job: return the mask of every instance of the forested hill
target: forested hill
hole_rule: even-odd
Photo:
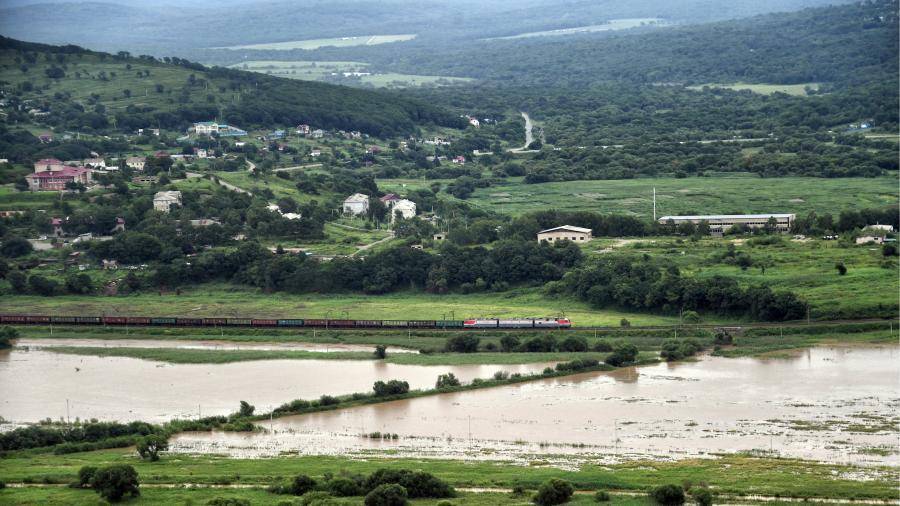
[[[0,87],[24,100],[33,100],[38,109],[50,111],[45,121],[55,126],[102,131],[113,127],[126,130],[153,126],[174,129],[185,128],[192,122],[218,118],[245,129],[257,127],[263,128],[288,127],[303,123],[326,129],[356,130],[376,136],[389,136],[410,133],[422,125],[463,126],[458,116],[424,102],[385,93],[314,82],[291,80],[219,67],[210,68],[178,58],[157,59],[147,56],[134,57],[124,51],[114,55],[91,51],[75,46],[55,46],[25,42],[0,37]]]
[[[817,82],[850,84],[897,76],[898,30],[898,0],[876,0],[841,6],[810,9],[789,13],[769,14],[746,19],[662,29],[631,34],[591,34],[562,37],[538,37],[510,40],[472,41],[444,47],[428,47],[423,40],[406,50],[380,47],[323,49],[307,54],[308,59],[368,61],[395,71],[479,78],[506,86],[588,86],[601,81],[624,81],[634,83],[674,83],[695,84],[717,82],[777,83],[782,84]]]

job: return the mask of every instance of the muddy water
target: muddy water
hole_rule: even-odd
[[[16,346],[36,349],[41,348],[66,347],[154,348],[184,349],[199,350],[250,350],[273,351],[292,351],[335,352],[354,351],[373,352],[374,345],[367,345],[290,342],[241,342],[217,340],[174,340],[152,339],[93,339],[71,338],[20,338],[16,340]],[[387,353],[418,353],[418,350],[395,347],[387,347]]]
[[[177,451],[225,452],[240,455],[268,455],[286,452],[309,454],[353,454],[389,449],[403,455],[482,459],[535,458],[573,462],[579,459],[609,461],[647,457],[669,459],[742,451],[750,451],[836,462],[900,464],[897,454],[900,357],[900,347],[874,348],[814,348],[789,359],[730,359],[707,357],[697,362],[624,369],[609,373],[594,373],[457,394],[450,394],[281,419],[264,424],[270,431],[256,434],[182,434],[173,441]],[[398,441],[380,441],[359,436],[374,431],[399,433]],[[888,455],[877,455],[873,448],[887,450]]]
[[[539,372],[549,364],[501,366],[484,365],[466,366],[414,366],[362,360],[272,360],[217,364],[168,364],[124,357],[100,357],[59,354],[46,350],[17,347],[0,353],[0,416],[10,422],[33,422],[49,417],[55,419],[66,416],[66,400],[70,418],[130,421],[137,420],[160,422],[178,418],[226,414],[236,411],[240,399],[255,405],[259,411],[266,411],[287,401],[299,398],[313,399],[325,394],[336,395],[369,391],[376,380],[399,379],[408,381],[412,389],[431,387],[440,373],[452,372],[464,381],[492,376],[497,370],[522,373]]]

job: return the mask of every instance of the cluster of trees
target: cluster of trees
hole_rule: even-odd
[[[368,506],[390,506],[406,504],[406,499],[423,499],[428,498],[439,499],[456,497],[456,491],[444,481],[427,472],[402,469],[387,469],[381,468],[367,476],[343,471],[336,476],[331,473],[325,473],[321,482],[306,475],[295,476],[289,483],[272,485],[268,490],[273,493],[300,496],[312,500],[305,503],[311,503],[315,500],[326,501],[331,497],[342,497],[365,496],[364,503]]]
[[[85,466],[79,469],[78,480],[72,484],[72,488],[91,488],[104,499],[112,503],[120,502],[127,495],[133,498],[140,496],[138,472],[130,465],[120,464],[103,467]]]
[[[712,312],[722,314],[740,315],[757,320],[776,321],[801,319],[806,316],[808,305],[791,292],[775,292],[765,286],[741,287],[736,280],[718,276],[707,278],[684,278],[674,264],[659,264],[648,259],[636,261],[622,258],[605,258],[570,271],[560,283],[551,285],[549,290],[567,292],[597,307],[619,307],[641,310],[653,310],[671,313],[687,310]]]
[[[67,443],[75,443],[96,442],[106,439],[127,436],[145,436],[158,432],[159,428],[153,425],[142,422],[131,422],[126,424],[115,422],[103,422],[92,421],[88,422],[62,425],[34,425],[17,428],[11,431],[0,433],[0,452],[51,446]]]

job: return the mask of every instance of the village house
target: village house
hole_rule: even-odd
[[[389,208],[396,202],[400,200],[399,196],[393,193],[388,193],[379,199],[385,207]]]
[[[114,234],[120,232],[125,232],[126,228],[125,227],[125,219],[121,217],[117,217],[116,220],[116,224],[110,232]]]
[[[321,150],[315,149],[313,150],[311,150],[310,155],[312,157],[317,157],[321,156],[322,153]]]
[[[881,236],[862,236],[855,239],[855,244],[859,245],[866,244],[882,244],[885,242],[885,238]]]
[[[202,122],[194,123],[193,128],[194,132],[198,135],[212,136],[217,135],[220,137],[229,137],[246,136],[247,132],[236,127],[225,124],[221,124],[213,121],[214,122]]]
[[[52,233],[54,237],[59,238],[63,237],[64,234],[62,226],[63,221],[59,218],[55,217],[51,219]]]
[[[343,204],[343,213],[354,215],[362,215],[367,213],[369,206],[369,198],[366,194],[356,193],[346,198]]]
[[[155,194],[153,200],[153,205],[155,210],[167,213],[170,211],[172,205],[180,206],[182,203],[182,195],[180,191],[162,191]]]
[[[86,185],[90,184],[92,180],[91,175],[91,168],[63,166],[60,170],[47,170],[31,174],[25,177],[28,183],[30,191],[62,191],[67,189],[66,186],[70,183]]]
[[[866,230],[880,232],[890,233],[894,230],[892,225],[876,224],[872,225],[868,225],[863,229]]]
[[[195,148],[197,147],[193,148],[193,152],[196,157],[202,159],[204,159],[208,157],[208,152],[206,149],[200,148]]]
[[[460,165],[465,165],[467,159],[463,156],[457,156],[452,159],[452,163]]]
[[[296,127],[296,134],[301,135],[305,136],[310,134],[310,126],[305,124],[301,124]]]
[[[390,208],[391,214],[391,219],[392,223],[396,219],[398,215],[405,219],[409,219],[415,217],[416,213],[416,204],[410,200],[402,199],[394,202]]]
[[[145,157],[127,157],[126,160],[126,166],[132,169],[132,170],[143,171],[145,164]]]
[[[551,243],[563,240],[568,240],[574,242],[589,242],[592,238],[592,229],[572,226],[568,225],[557,227],[540,231],[537,235],[538,242],[546,241]]]
[[[158,176],[143,175],[140,175],[132,177],[132,182],[136,184],[153,184],[157,183],[159,179]]]
[[[107,166],[103,158],[89,158],[81,161],[81,166],[89,167],[95,169],[107,169]]]
[[[45,159],[42,159],[34,163],[34,172],[37,173],[47,171],[57,171],[61,170],[66,166],[63,162],[57,159],[53,158],[49,158]]]
[[[209,218],[204,218],[200,219],[190,219],[190,223],[192,227],[206,227],[214,225],[220,225],[222,223],[215,219]]]
[[[311,132],[310,137],[314,139],[320,139],[324,137],[325,133],[322,129],[318,129]]]

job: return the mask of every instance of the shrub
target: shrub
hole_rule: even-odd
[[[168,442],[166,437],[164,436],[153,434],[140,439],[137,443],[137,450],[141,458],[147,460],[154,461],[154,462],[159,460],[159,452],[168,450]]]
[[[882,256],[887,257],[898,256],[898,249],[896,245],[892,244],[884,244],[882,247]]]
[[[560,351],[573,352],[583,352],[588,350],[588,345],[587,341],[583,338],[577,337],[572,336],[567,338],[560,343],[559,347]]]
[[[338,398],[328,395],[322,395],[318,401],[321,406],[335,405],[340,403],[340,400]]]
[[[494,379],[498,381],[507,380],[509,377],[509,373],[506,371],[496,371],[493,376]]]
[[[375,347],[374,354],[375,358],[379,359],[383,359],[386,358],[386,347],[383,345],[376,345]]]
[[[500,341],[501,351],[506,352],[512,352],[518,349],[520,345],[520,340],[516,337],[507,335],[502,337]]]
[[[397,484],[402,486],[410,498],[446,498],[455,496],[454,489],[441,480],[427,472],[417,472],[406,470],[378,469],[367,478],[364,484],[364,489],[371,491],[385,484]]]
[[[594,498],[595,502],[607,502],[611,500],[609,493],[605,491],[601,490],[595,493]]]
[[[713,503],[713,498],[711,492],[706,488],[698,488],[691,491],[691,495],[694,500],[698,506],[711,506]]]
[[[4,481],[0,480],[0,490],[5,489],[6,487],[6,483]]]
[[[381,484],[366,495],[364,501],[365,506],[403,506],[407,504],[407,492],[405,488],[397,484]]]
[[[333,504],[338,504],[334,498],[326,492],[322,491],[313,491],[307,493],[300,497],[296,503],[286,503],[286,506],[293,506],[296,504],[300,506],[325,506]]]
[[[835,267],[837,270],[839,275],[844,276],[847,272],[847,268],[843,262],[840,262],[836,263]]]
[[[601,352],[611,352],[613,348],[609,342],[605,341],[598,341],[594,346],[594,351]]]
[[[409,385],[407,381],[391,380],[386,383],[382,381],[376,381],[373,386],[374,391],[376,396],[382,396],[399,395],[404,394],[409,392]]]
[[[622,318],[620,321],[620,326],[624,328],[627,328],[631,326],[631,324],[629,320],[625,318]]]
[[[452,387],[456,387],[461,385],[460,381],[457,379],[453,373],[446,373],[438,376],[436,383],[436,388],[439,389]]]
[[[690,310],[686,311],[682,314],[682,318],[685,323],[696,324],[701,322],[701,318],[699,314],[695,311]]]
[[[301,474],[295,477],[291,483],[289,489],[290,494],[297,496],[301,496],[315,488],[317,484],[315,480],[306,475]]]
[[[12,345],[12,340],[18,338],[19,334],[18,330],[12,327],[2,327],[0,330],[0,349],[10,348]]]
[[[469,334],[459,335],[448,339],[446,343],[446,350],[450,352],[467,353],[472,353],[477,352],[480,339],[476,336]]]
[[[554,369],[550,367],[545,367],[542,373],[544,375],[551,375],[554,373]]]
[[[618,367],[632,362],[637,358],[638,350],[634,344],[619,341],[613,345],[613,353],[607,357],[605,361],[607,364]]]
[[[339,497],[348,497],[362,495],[363,492],[362,488],[358,483],[351,479],[342,477],[338,477],[331,480],[326,484],[326,488],[331,495]]]
[[[667,506],[676,506],[684,504],[685,500],[685,495],[682,487],[678,485],[670,484],[655,487],[650,493],[650,497],[659,504]]]
[[[140,495],[138,477],[137,473],[133,467],[129,465],[114,465],[97,469],[93,474],[91,478],[91,487],[102,497],[110,502],[118,502],[127,494],[136,497]]]
[[[249,500],[236,498],[230,498],[216,497],[206,502],[206,506],[250,506],[251,504]]]
[[[574,492],[574,487],[568,482],[560,479],[552,478],[540,486],[536,494],[533,499],[534,503],[540,506],[551,506],[565,503],[570,499]]]

